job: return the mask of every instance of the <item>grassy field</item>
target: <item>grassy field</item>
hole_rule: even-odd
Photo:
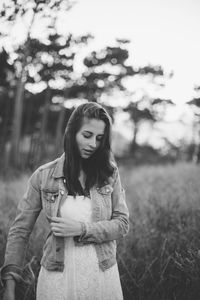
[[[155,166],[145,166],[134,169],[121,169],[122,180],[127,192],[127,200],[130,212],[131,229],[128,236],[121,247],[119,253],[121,258],[119,261],[123,286],[125,294],[125,299],[158,300],[173,300],[177,299],[184,300],[195,300],[200,299],[200,257],[199,253],[200,245],[200,170],[199,166],[188,164],[176,164],[178,165]]]
[[[130,212],[130,231],[126,238],[118,242],[118,259],[119,267],[125,300],[196,300],[200,299],[200,188],[200,168],[196,165],[184,163],[174,165],[131,167],[127,168],[121,167],[121,174],[122,182],[126,190],[127,201]],[[3,258],[7,232],[15,213],[16,206],[23,193],[24,193],[28,176],[24,175],[19,178],[8,181],[0,180],[0,266],[3,262]],[[43,242],[45,235],[41,230],[44,221],[41,215],[31,238],[28,253],[28,258],[35,254],[40,257]]]

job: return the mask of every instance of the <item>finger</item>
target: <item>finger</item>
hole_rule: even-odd
[[[60,232],[54,232],[52,233],[56,236],[64,236],[64,234]]]
[[[62,233],[62,230],[58,228],[53,228],[52,231],[54,233]]]
[[[64,221],[64,219],[60,217],[52,217],[51,220],[53,222],[59,223]]]
[[[55,227],[60,225],[60,224],[55,222],[51,222],[50,226],[52,227],[55,226]]]
[[[62,224],[57,223],[53,223],[52,225],[51,223],[51,229],[54,228],[60,230],[60,229],[64,229],[65,227],[65,225],[61,223]]]
[[[62,227],[54,226],[52,226],[51,229],[53,231],[61,231],[62,229]]]

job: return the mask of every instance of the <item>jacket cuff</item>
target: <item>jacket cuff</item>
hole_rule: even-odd
[[[16,281],[19,281],[22,277],[22,269],[16,265],[12,264],[8,264],[10,265],[3,266],[0,270],[0,281],[3,287],[4,285],[6,280],[8,280],[12,278]]]
[[[82,231],[80,236],[79,237],[79,238],[80,243],[86,234],[86,224],[83,222],[81,222],[81,227]]]

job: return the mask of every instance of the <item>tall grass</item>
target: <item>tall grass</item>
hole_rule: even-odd
[[[200,185],[200,167],[192,164],[182,163],[181,164],[160,166],[145,166],[134,168],[130,168],[121,167],[121,174],[122,182],[126,190],[127,202],[130,213],[130,230],[128,235],[118,243],[118,260],[121,279],[125,300],[196,300],[200,299]],[[3,262],[3,259],[8,229],[15,214],[16,206],[18,202],[25,190],[28,176],[24,176],[10,181],[0,181],[0,266]],[[46,225],[42,215],[37,223],[30,241],[27,258],[28,259],[34,254],[41,257],[42,247],[46,233],[44,229]]]
[[[28,181],[29,175],[26,174],[16,178],[11,177],[11,180],[8,179],[0,180],[0,192],[1,190],[0,197],[0,266],[2,266],[4,260],[4,256],[7,237],[8,232],[11,225],[15,217],[17,205],[19,201],[22,197],[26,190]],[[30,259],[34,254],[40,258],[42,254],[42,247],[46,236],[48,232],[47,221],[44,217],[43,212],[42,212],[39,217],[36,223],[33,231],[30,238],[30,242],[27,246],[27,256],[25,261],[31,260]]]
[[[119,253],[120,258],[119,263],[122,276],[121,276],[124,289],[125,299],[158,300],[173,300],[177,299],[184,300],[195,300],[200,299],[200,256],[199,254],[200,244],[200,171],[199,166],[189,164],[182,164],[163,166],[144,166],[130,170],[124,169],[121,170],[123,182],[127,192],[127,200],[130,212],[130,231],[128,235],[121,245]]]

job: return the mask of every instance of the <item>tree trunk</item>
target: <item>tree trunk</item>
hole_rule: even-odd
[[[3,167],[5,171],[6,170],[8,166],[8,154],[6,150],[7,146],[6,148],[7,143],[10,139],[10,119],[12,118],[12,114],[11,105],[10,99],[8,95],[6,95],[5,109],[4,112],[3,121],[0,140],[0,144],[1,162],[1,167]]]
[[[134,123],[133,140],[132,138],[131,147],[131,152],[134,156],[137,146],[137,141],[138,127],[138,123]]]
[[[51,99],[51,91],[49,87],[47,87],[45,97],[44,111],[43,112],[42,118],[40,131],[39,146],[39,152],[37,155],[38,159],[38,163],[39,162],[45,157],[47,153],[46,146],[46,138],[47,134],[46,132],[48,120],[49,111],[49,107]]]
[[[30,34],[32,26],[34,22],[35,17],[38,5],[39,5],[39,1],[37,2],[35,8],[34,6],[32,17],[29,26],[28,25],[27,38],[24,47],[24,53],[22,63],[22,69],[19,80],[18,79],[16,94],[14,111],[14,115],[12,131],[11,145],[11,149],[9,157],[9,162],[13,164],[14,167],[18,167],[20,163],[20,152],[19,150],[21,133],[22,115],[23,109],[24,91],[26,79],[26,75],[27,57],[29,56],[30,48]]]
[[[15,102],[14,112],[14,116],[12,130],[11,144],[10,159],[10,164],[11,162],[14,167],[16,167],[19,165],[20,161],[20,153],[19,149],[21,132],[22,115],[23,109],[24,92],[25,82],[25,76],[26,78],[25,71],[25,65],[26,57],[23,64],[22,71],[22,72],[17,84],[17,88]]]

